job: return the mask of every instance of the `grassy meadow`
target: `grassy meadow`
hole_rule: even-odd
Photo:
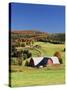
[[[59,84],[63,84],[64,82],[64,78],[65,78],[64,74],[64,70],[63,66],[59,66],[56,70],[56,67],[48,68],[44,68],[40,69],[34,68],[35,69],[31,68],[29,68],[23,67],[25,68],[19,67],[18,68],[22,68],[22,71],[21,69],[16,72],[11,73],[11,83],[12,87],[23,86],[29,86],[42,85],[50,85]],[[13,66],[17,69],[17,65],[16,68],[15,66]]]
[[[57,51],[61,52],[61,56],[62,56],[63,63],[64,64],[60,65],[55,66],[57,65],[52,65],[50,68],[49,66],[42,68],[34,68],[22,66],[14,65],[11,66],[11,71],[13,71],[9,73],[11,73],[11,85],[12,87],[23,86],[29,86],[44,85],[50,85],[59,84],[63,84],[65,80],[64,81],[65,76],[64,61],[65,61],[64,56],[64,50],[63,52],[64,48],[64,44],[54,44],[42,42],[35,42],[33,46],[38,45],[41,47],[36,49],[35,49],[31,47],[32,48],[26,48],[29,49],[29,50],[32,54],[32,56],[36,56],[35,57],[39,55],[44,56],[53,56],[53,54]],[[21,48],[17,48],[20,49],[24,49],[23,47]],[[25,62],[24,60],[23,64]]]

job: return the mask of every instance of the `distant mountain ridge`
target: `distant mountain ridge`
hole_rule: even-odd
[[[53,43],[57,44],[60,43],[58,44],[66,42],[65,41],[65,33],[54,33],[52,34],[44,32],[33,30],[14,30],[16,31],[11,31],[11,37],[13,40],[16,39],[24,39],[22,38],[26,39],[30,39],[31,38],[36,41],[40,41]]]
[[[11,33],[18,34],[47,34],[49,33],[39,31],[33,30],[15,30],[11,31]]]

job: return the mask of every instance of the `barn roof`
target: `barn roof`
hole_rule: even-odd
[[[34,61],[34,65],[36,65],[40,63],[43,59],[45,57],[32,57],[33,61]]]
[[[49,58],[53,59],[52,60],[54,65],[55,64],[60,64],[59,59],[57,57],[54,56]]]
[[[53,62],[53,64],[60,64],[59,60],[56,56],[50,57],[46,56],[48,57],[32,57],[32,58],[34,62],[34,64],[35,66],[39,64],[41,61],[47,59],[45,58],[49,58],[47,60],[50,58]]]

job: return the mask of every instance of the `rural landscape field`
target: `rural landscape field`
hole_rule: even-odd
[[[65,82],[65,50],[66,52],[65,43],[65,7],[63,6],[45,5],[37,4],[33,4],[15,3],[10,3],[9,6],[9,30],[9,38],[10,36],[9,45],[9,86],[12,87],[16,87],[35,86],[52,85],[64,84]]]
[[[64,57],[65,52],[64,49],[65,47],[63,43],[59,44],[59,41],[58,44],[54,44],[55,42],[54,43],[39,41],[34,41],[31,45],[31,43],[28,45],[23,46],[23,41],[22,44],[20,46],[16,46],[16,44],[17,44],[17,42],[16,43],[12,43],[12,44],[15,45],[15,46],[14,48],[12,45],[12,47],[13,51],[11,52],[15,52],[15,48],[16,47],[17,52],[21,52],[22,51],[23,52],[24,50],[28,50],[28,52],[29,52],[33,55],[30,57],[34,57],[47,56],[53,56],[56,51],[60,52],[61,53],[62,63],[63,64],[57,65],[53,65],[49,66],[48,64],[48,66],[43,68],[31,67],[25,65],[26,62],[29,61],[29,57],[28,59],[27,56],[22,56],[22,53],[21,53],[21,57],[20,55],[16,55],[19,57],[13,56],[12,55],[11,61],[12,59],[11,64],[11,69],[10,67],[11,71],[10,70],[11,78],[11,85],[12,87],[21,86],[31,86],[40,85],[44,85],[63,84],[65,79],[65,68],[64,70],[65,66],[65,62],[64,64],[65,60],[65,55]],[[19,61],[20,62],[22,63],[20,65]],[[21,42],[18,42],[18,44],[19,43]],[[19,62],[17,62],[18,60]],[[62,35],[63,37],[63,34]],[[16,38],[16,35],[15,36]]]

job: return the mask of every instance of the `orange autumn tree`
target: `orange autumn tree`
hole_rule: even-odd
[[[54,56],[58,57],[60,64],[62,64],[62,62],[61,53],[58,51],[57,50],[54,54]]]

